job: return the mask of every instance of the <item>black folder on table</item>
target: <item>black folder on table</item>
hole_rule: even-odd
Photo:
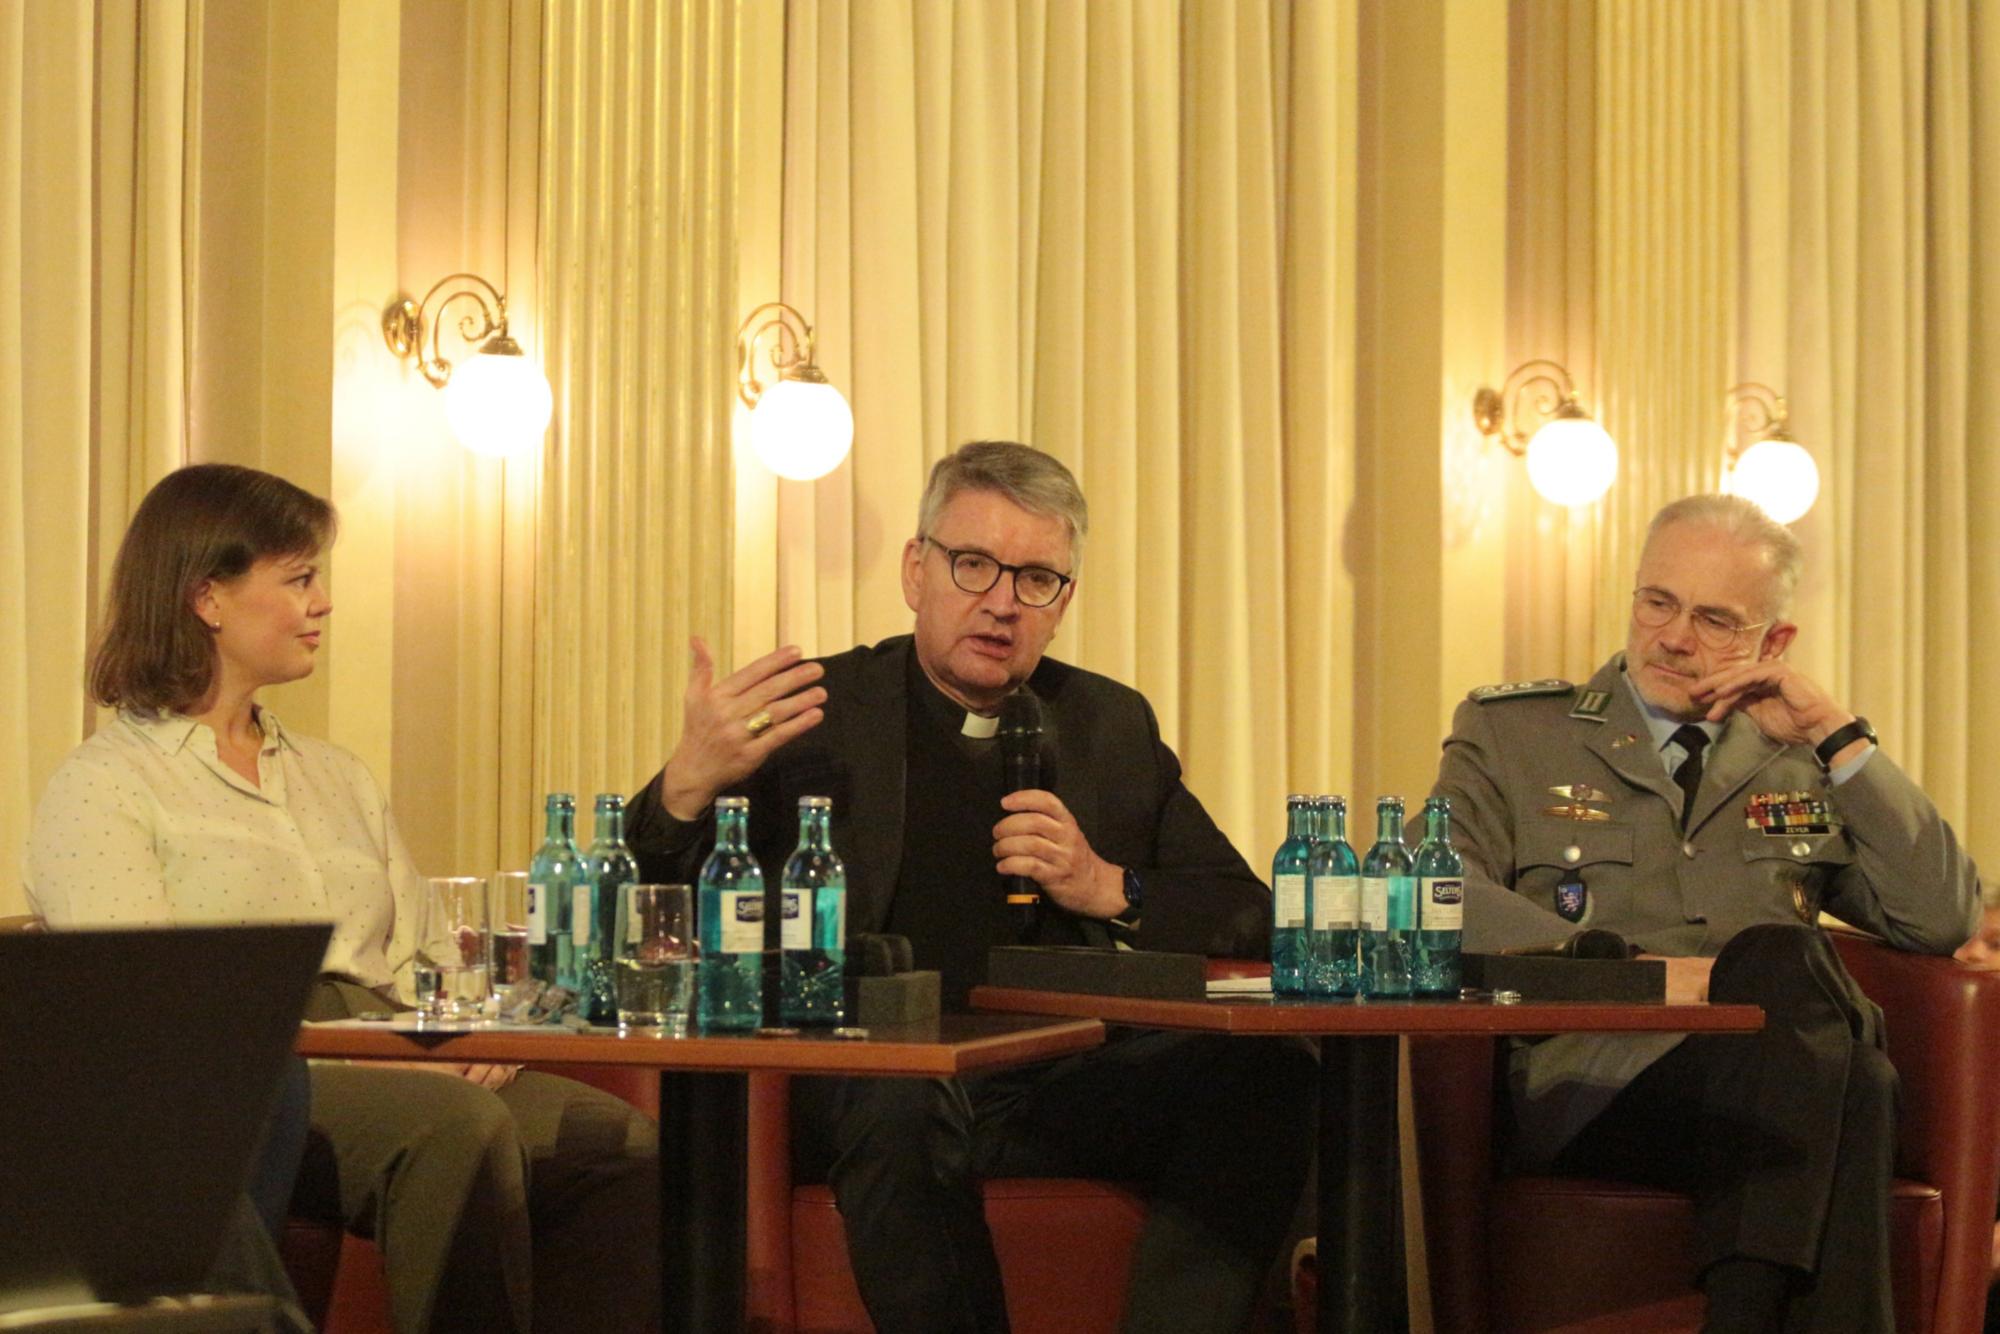
[[[329,938],[326,925],[83,931],[0,936],[0,1239],[0,1313],[93,1301],[120,1301],[199,1290],[242,1192]]]

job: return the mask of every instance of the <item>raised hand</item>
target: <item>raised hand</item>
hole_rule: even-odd
[[[1796,745],[1814,745],[1856,718],[1836,702],[1826,692],[1780,657],[1731,664],[1714,672],[1695,683],[1688,693],[1697,705],[1706,705],[1708,720],[1720,721],[1733,710],[1742,710],[1770,740]]]
[[[666,811],[685,822],[699,818],[721,790],[751,775],[774,750],[823,721],[827,691],[815,684],[825,673],[820,663],[802,662],[797,646],[785,646],[763,656],[717,682],[710,648],[700,637],[691,638],[692,668],[685,695],[682,735],[664,768],[661,795]]]
[[[1079,915],[1109,919],[1126,909],[1122,869],[1097,856],[1071,813],[1052,791],[1027,789],[1007,794],[1000,804],[1010,813],[993,826],[993,852],[1000,875],[1019,875],[1035,880],[1054,903]]]

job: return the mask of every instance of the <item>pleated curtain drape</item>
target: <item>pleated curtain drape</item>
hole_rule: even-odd
[[[1915,773],[1978,853],[2000,851],[2000,788],[1977,782],[1978,748],[2000,717],[2000,546],[1989,517],[2000,510],[2000,190],[2000,16],[1970,0],[1792,0],[1770,4],[1691,0],[1680,4],[1597,4],[1582,17],[1592,35],[1585,118],[1592,129],[1588,232],[1582,265],[1544,262],[1509,300],[1541,305],[1526,325],[1592,369],[1582,388],[1621,447],[1621,474],[1592,519],[1549,518],[1538,500],[1534,543],[1583,540],[1558,558],[1516,556],[1516,601],[1536,614],[1510,618],[1508,659],[1525,675],[1585,673],[1625,636],[1631,575],[1649,516],[1668,500],[1722,483],[1726,389],[1749,379],[1787,397],[1793,433],[1815,454],[1823,480],[1817,505],[1796,524],[1807,566],[1791,616],[1803,627],[1790,655],[1800,668],[1877,725],[1890,752]],[[1574,182],[1574,151],[1538,139],[1516,147],[1573,156],[1569,168],[1528,161],[1515,169],[1548,191]],[[1563,36],[1529,24],[1523,31],[1559,63]],[[1528,16],[1577,27],[1576,7],[1556,5]]]
[[[1887,748],[1915,773],[1979,854],[2000,856],[2000,786],[1980,778],[1986,740],[2000,724],[2000,489],[2000,12],[1975,0],[1793,0],[1746,10],[1745,94],[1744,186],[1747,217],[1768,216],[1787,262],[1766,257],[1745,323],[1763,327],[1765,362],[1749,367],[1788,386],[1795,434],[1816,447],[1824,481],[1821,501],[1799,526],[1812,565],[1801,609],[1801,648],[1819,639],[1813,666],[1834,692],[1875,723]]]
[[[731,0],[623,0],[543,8],[539,249],[542,356],[555,393],[554,419],[535,505],[532,600],[531,779],[533,791],[571,790],[585,807],[596,792],[629,793],[659,766],[678,731],[690,633],[727,643],[730,609],[732,345],[736,322],[736,4]]]
[[[840,470],[813,485],[781,484],[775,549],[780,637],[826,653],[909,629],[896,569],[930,463],[968,439],[1009,437],[1045,448],[1077,472],[1092,509],[1078,596],[1051,652],[1145,691],[1209,810],[1252,858],[1282,837],[1284,791],[1345,784],[1351,766],[1352,578],[1335,543],[1352,494],[1354,11],[1351,4],[996,3],[820,3],[787,9],[783,293],[817,323],[821,366],[853,399],[855,450]]]
[[[1673,498],[1716,489],[1721,475],[1722,392],[1735,382],[1738,257],[1740,14],[1739,0],[1690,0],[1677,4],[1603,4],[1597,15],[1595,208],[1596,361],[1602,423],[1620,445],[1620,474],[1600,505],[1595,602],[1599,635],[1591,671],[1609,647],[1623,642],[1638,551],[1651,515]]]
[[[22,910],[24,900],[16,869],[33,806],[49,774],[92,724],[82,691],[85,658],[116,543],[139,496],[183,456],[186,365],[184,214],[197,172],[186,147],[199,70],[189,48],[200,6],[176,0],[108,0],[93,6],[58,0],[0,0],[0,915]]]

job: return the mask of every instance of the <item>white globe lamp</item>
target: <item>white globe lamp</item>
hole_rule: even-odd
[[[456,366],[445,389],[445,412],[454,435],[465,448],[482,456],[508,458],[528,456],[540,450],[551,417],[553,403],[550,385],[538,364],[524,354],[518,343],[503,334],[488,340],[478,353]]]
[[[842,462],[851,447],[854,429],[853,414],[844,396],[814,368],[803,367],[785,371],[783,378],[762,392],[749,416],[750,443],[757,457],[777,476],[796,481],[811,481],[828,474]]]
[[[1618,447],[1606,431],[1572,404],[1567,404],[1534,434],[1527,447],[1526,464],[1531,484],[1540,495],[1555,504],[1573,508],[1594,503],[1607,491],[1617,475]]]
[[[1723,486],[1726,492],[1752,500],[1778,523],[1789,524],[1804,516],[1816,501],[1820,485],[1819,470],[1809,451],[1794,441],[1779,435],[1755,442],[1738,457]]]

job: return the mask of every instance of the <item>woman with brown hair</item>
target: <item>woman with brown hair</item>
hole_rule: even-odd
[[[421,881],[405,849],[383,793],[364,765],[344,748],[290,731],[255,700],[258,690],[310,675],[331,607],[321,564],[337,528],[331,505],[280,478],[242,466],[197,464],[168,475],[139,505],[116,558],[106,624],[89,668],[92,697],[119,711],[57,769],[35,813],[25,861],[29,897],[51,927],[329,921],[335,926],[309,1016],[329,1018],[393,1008],[393,969],[404,960]],[[657,1181],[652,1123],[618,1099],[556,1076],[501,1067],[399,1067],[315,1062],[311,1071],[311,1135],[292,1207],[341,1221],[384,1251],[396,1330],[616,1330],[657,1325]]]

